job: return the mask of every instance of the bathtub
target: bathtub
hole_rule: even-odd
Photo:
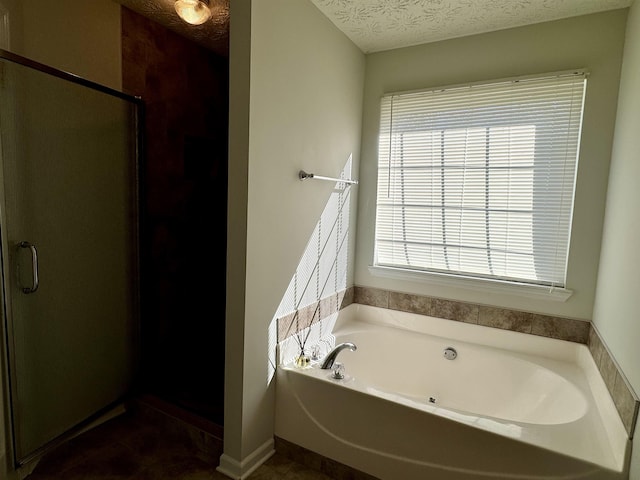
[[[316,362],[305,369],[285,360],[294,345],[280,344],[280,364],[277,370],[275,435],[334,460],[384,480],[575,479],[609,480],[626,478],[630,443],[618,414],[586,346],[580,344],[368,306],[352,304],[326,321],[324,333],[314,340],[327,351],[332,346],[346,341],[356,343],[357,351],[342,350],[337,360],[345,365],[345,379],[336,380]],[[456,359],[445,359],[446,348],[456,349]]]

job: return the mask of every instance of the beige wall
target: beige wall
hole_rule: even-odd
[[[372,54],[367,57],[363,122],[362,156],[361,160],[355,283],[360,285],[556,315],[590,319],[593,305],[614,121],[625,24],[627,9],[579,17]],[[375,210],[379,100],[383,93],[566,70],[586,67],[591,73],[588,82],[584,121],[567,283],[575,294],[565,302],[561,302],[463,289],[456,286],[435,285],[371,276],[368,267],[372,264]]]
[[[115,89],[121,89],[121,56],[120,5],[111,0],[58,0],[51,2],[40,0],[1,0],[9,11],[10,27],[10,50],[22,56]]]
[[[251,2],[251,50],[247,51],[248,2],[232,2],[231,51],[231,85],[228,283],[225,437],[225,455],[240,462],[273,437],[274,403],[273,385],[268,385],[268,348],[268,328],[334,186],[329,182],[301,182],[296,175],[300,169],[330,176],[338,176],[351,154],[357,160],[359,153],[364,67],[364,55],[325,17],[307,0],[273,0]],[[233,271],[246,266],[246,279]],[[247,63],[250,54],[250,89],[249,93]],[[246,243],[241,242],[246,215]],[[248,190],[248,204],[241,194]]]
[[[225,377],[224,448],[225,454],[234,459],[242,459],[244,358],[245,314],[245,285],[247,241],[247,203],[249,148],[249,113],[251,61],[251,0],[237,0],[230,3],[230,14],[233,19],[230,35],[229,142],[228,189],[226,305]]]
[[[640,393],[640,253],[640,188],[639,183],[640,177],[640,4],[636,1],[630,10],[627,26],[616,122],[608,189],[600,265],[593,319],[595,325],[636,393]],[[631,480],[640,480],[640,448],[636,445],[632,463]],[[636,430],[636,439],[640,430],[639,424]]]

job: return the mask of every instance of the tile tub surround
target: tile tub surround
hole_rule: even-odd
[[[368,305],[469,323],[558,339],[587,344],[589,335],[590,322],[575,319],[551,316],[515,310],[449,300],[433,297],[410,294],[366,287],[355,286],[353,303]]]
[[[354,286],[325,298],[288,315],[278,319],[278,343],[350,304],[356,303],[457,321],[569,341],[588,345],[591,354],[606,385],[629,436],[633,438],[635,422],[640,408],[640,402],[638,396],[629,385],[620,369],[590,322],[571,318],[558,317],[432,297],[358,286]]]
[[[585,344],[589,341],[590,322],[581,320],[539,314],[431,297],[372,288],[355,286],[324,298],[278,319],[278,338],[279,342],[327,317],[352,303],[356,303],[468,323],[497,328]]]
[[[633,438],[636,421],[640,408],[640,402],[638,396],[631,387],[601,338],[595,327],[592,326],[589,333],[588,346],[591,354],[605,383],[630,438]]]
[[[282,317],[277,319],[278,339],[278,343],[302,330],[339,311],[353,302],[354,289],[351,287],[323,298],[309,305],[303,307]]]

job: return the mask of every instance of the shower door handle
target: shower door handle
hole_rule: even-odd
[[[19,245],[20,248],[26,248],[30,249],[31,253],[32,261],[32,287],[22,287],[22,293],[27,294],[35,293],[39,287],[38,268],[38,255],[36,247],[32,244],[26,241],[22,241]]]

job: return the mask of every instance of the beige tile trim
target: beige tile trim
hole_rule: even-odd
[[[571,318],[557,317],[438,298],[365,287],[354,286],[313,303],[278,319],[278,338],[279,342],[343,308],[352,303],[356,303],[475,324],[586,344],[588,343],[590,322]]]
[[[557,317],[470,303],[372,288],[355,286],[353,302],[368,305],[413,313],[514,331],[586,344],[588,342],[590,322],[571,318]]]
[[[588,347],[611,396],[625,428],[631,440],[633,438],[636,421],[640,407],[640,401],[638,396],[630,385],[614,358],[609,351],[596,328],[592,324],[589,335]]]
[[[352,303],[353,303],[353,286],[346,289],[328,296],[277,319],[278,335],[278,343],[294,334],[312,325]]]

